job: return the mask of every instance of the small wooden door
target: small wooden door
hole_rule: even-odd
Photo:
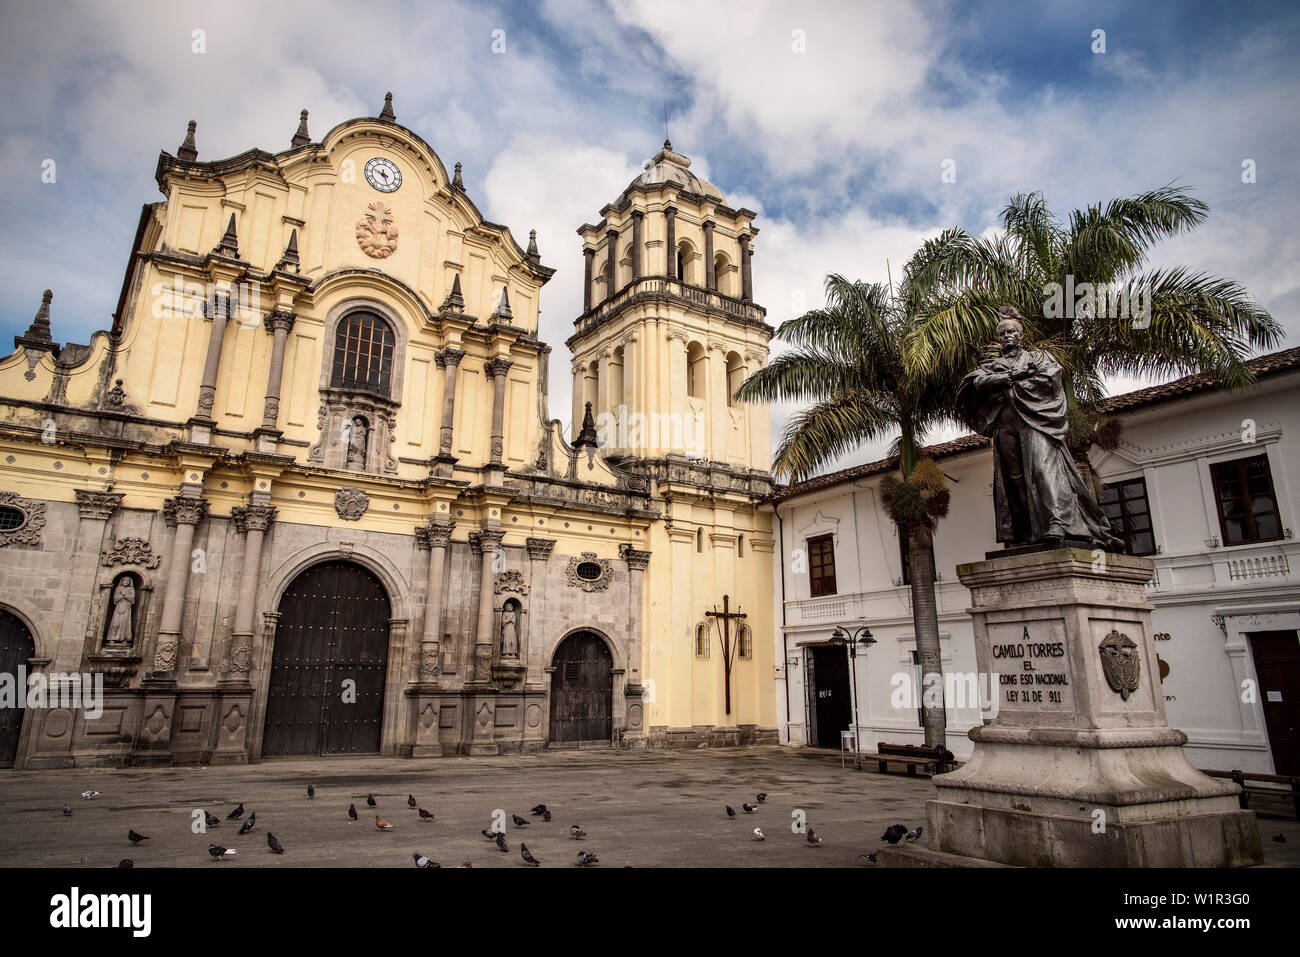
[[[841,732],[851,729],[851,712],[847,651],[843,646],[811,647],[808,664],[810,716],[813,722],[810,739],[816,747],[839,749],[841,745]]]
[[[553,659],[554,668],[551,679],[550,737],[552,746],[558,748],[609,747],[612,739],[612,657],[604,641],[591,632],[578,632],[565,639],[557,649]]]
[[[1262,705],[1276,775],[1300,775],[1300,637],[1295,630],[1249,633],[1249,638],[1259,683],[1258,695]]]
[[[18,681],[20,665],[24,670],[25,675],[30,668],[29,661],[35,654],[34,640],[27,626],[12,613],[0,609],[0,673],[10,676],[14,683],[14,707],[0,708],[0,767],[14,767],[21,735],[27,690],[26,683]]]
[[[262,746],[262,756],[374,753],[380,749],[390,610],[390,604],[383,586],[371,573],[352,563],[337,561],[311,567],[292,582],[281,599],[269,685],[266,722]]]

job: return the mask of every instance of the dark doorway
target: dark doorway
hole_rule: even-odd
[[[387,662],[390,603],[381,582],[367,570],[351,563],[339,561],[314,566],[298,576],[284,593],[279,606],[280,618],[275,637],[262,756],[372,753],[379,752]]]
[[[1300,638],[1295,630],[1248,633],[1259,684],[1259,697],[1262,705],[1276,775],[1300,775]]]
[[[849,730],[852,722],[847,650],[841,646],[809,647],[808,666],[809,715],[811,720],[810,739],[816,747],[839,749],[841,745],[841,732]]]
[[[27,691],[26,681],[18,682],[20,665],[26,671],[30,666],[28,660],[35,656],[34,640],[27,626],[18,618],[8,611],[0,610],[0,674],[11,676],[14,683],[13,691],[15,698],[14,707],[0,708],[0,767],[14,767],[21,735]]]
[[[563,640],[554,654],[551,680],[550,731],[551,746],[557,748],[610,747],[612,735],[612,657],[604,641],[596,633],[578,632]]]

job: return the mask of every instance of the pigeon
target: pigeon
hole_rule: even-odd
[[[543,816],[548,810],[546,804],[540,804],[530,809],[533,816]]]
[[[348,815],[352,822],[356,822],[358,819],[358,815],[354,803],[349,803]]]
[[[907,832],[905,836],[907,842],[914,842],[920,838],[923,830],[923,826],[919,825],[914,829]]]
[[[232,849],[228,849],[215,843],[210,843],[208,851],[212,858],[219,861],[228,856],[234,856],[237,852]]]
[[[909,831],[904,825],[895,824],[886,829],[879,840],[886,841],[892,845],[897,845]]]
[[[588,853],[584,851],[579,851],[577,855],[577,866],[585,867],[599,862],[597,856],[593,853]]]
[[[128,839],[133,845],[137,845],[141,842],[149,839],[148,836],[142,835],[136,832],[132,829],[128,829]]]
[[[496,845],[499,851],[503,853],[508,853],[508,846],[505,837],[503,833],[497,832],[495,839]]]
[[[758,803],[764,803],[766,800],[768,795],[764,792],[759,792],[756,797]]]
[[[756,841],[765,841],[765,836],[759,827],[753,828],[753,833]]]
[[[279,840],[269,831],[267,833],[267,843],[270,850],[277,854],[284,854],[285,851]]]
[[[309,799],[314,799],[315,793],[315,789],[310,783],[307,787],[307,795]]]
[[[416,866],[423,869],[434,868],[439,868],[442,866],[437,862],[432,860],[423,855],[418,852],[413,852],[412,855]]]
[[[82,799],[90,800],[98,796],[100,796],[101,792],[94,790],[88,790],[81,793]]]
[[[421,807],[417,808],[419,817],[422,820],[433,822],[435,816]]]
[[[497,833],[485,828],[480,831],[484,838],[490,841],[497,841]]]
[[[743,809],[746,813],[752,813],[757,809],[757,805],[752,804],[746,802],[741,804]]]
[[[416,809],[418,807],[418,803],[412,794],[408,794],[408,807],[412,809]]]
[[[124,858],[115,866],[119,869],[129,869],[133,868],[133,860],[128,858]]]
[[[207,827],[215,827],[220,825],[220,819],[213,814],[205,810],[204,812],[205,816],[205,823]]]
[[[531,866],[539,866],[540,862],[530,853],[525,844],[521,842],[521,856],[525,863]]]
[[[252,830],[255,824],[255,812],[251,814],[238,831],[238,835],[242,835],[247,833]]]
[[[586,837],[586,833],[580,826],[575,824],[570,827],[570,833],[572,838],[576,840],[582,839]]]
[[[472,869],[473,866],[471,860],[465,859],[457,868],[465,868]]]
[[[512,819],[516,827],[527,827],[529,822],[525,819],[516,814],[517,815],[512,815]]]
[[[857,855],[862,859],[867,861],[871,864],[877,864],[877,852],[872,852],[870,853]]]
[[[822,846],[822,840],[810,826],[807,831],[806,839],[808,844],[814,847],[818,847]]]
[[[736,812],[730,805],[725,806],[726,812],[729,819],[736,819]]]
[[[1273,836],[1272,841],[1280,843],[1286,843],[1286,837],[1284,833],[1280,833]]]
[[[367,806],[371,808],[377,807],[377,803],[374,798],[372,794],[368,794],[367,799]]]
[[[72,810],[69,804],[65,803],[62,808],[62,814],[66,817],[72,816]]]
[[[376,815],[375,821],[377,829],[382,830],[387,830],[394,829],[395,825],[391,824],[380,817],[381,816]]]
[[[245,812],[243,803],[241,803],[226,816],[226,820],[237,820],[243,817]]]
[[[551,819],[551,811],[547,810],[543,812],[542,817],[544,822],[549,822]]]

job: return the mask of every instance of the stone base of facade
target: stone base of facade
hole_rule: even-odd
[[[761,728],[756,725],[722,726],[701,725],[685,727],[652,726],[643,746],[649,749],[685,749],[705,747],[719,747],[779,744],[777,728]]]

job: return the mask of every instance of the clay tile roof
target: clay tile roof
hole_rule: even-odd
[[[1106,399],[1100,407],[1104,413],[1121,413],[1216,389],[1213,376],[1198,374],[1184,377],[1171,382],[1126,393]],[[816,477],[794,485],[776,486],[773,492],[765,501],[771,504],[897,469],[897,457],[889,457]],[[1300,368],[1300,346],[1248,360],[1245,364],[1259,379]],[[989,439],[977,434],[968,434],[950,441],[924,447],[921,453],[935,460],[987,447]]]

